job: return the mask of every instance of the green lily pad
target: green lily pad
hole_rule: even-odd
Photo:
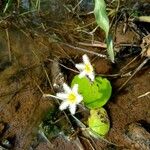
[[[110,98],[112,89],[111,86],[110,82],[105,78],[100,77],[96,77],[94,81],[95,82],[91,82],[87,77],[80,78],[77,76],[76,75],[72,81],[71,86],[75,85],[73,84],[77,84],[79,85],[79,89],[78,90],[81,95],[82,93],[83,99],[83,101],[85,105],[86,106],[91,109],[98,108],[99,108],[106,104],[106,103],[109,99]]]
[[[108,132],[110,128],[110,123],[106,110],[104,108],[100,108],[98,109],[94,109],[90,110],[90,115],[88,119],[88,125],[91,130],[92,132],[93,130],[93,134],[95,133],[101,136],[105,136]]]

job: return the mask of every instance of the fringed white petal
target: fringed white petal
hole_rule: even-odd
[[[76,110],[76,106],[77,105],[73,104],[69,106],[69,109],[72,115],[74,115]]]
[[[85,66],[84,64],[76,64],[75,66],[80,72],[80,70],[84,70]]]
[[[80,95],[78,95],[77,98],[77,104],[79,104],[83,99],[84,98]]]
[[[57,93],[56,96],[62,99],[62,100],[67,99],[68,94],[62,93]]]
[[[90,61],[87,55],[85,54],[82,56],[84,64],[90,64]]]
[[[94,82],[95,76],[95,75],[93,71],[92,73],[88,74],[88,75],[92,82],[93,80]]]
[[[60,110],[62,110],[66,109],[69,105],[67,101],[64,101],[64,103],[63,101],[59,107]]]
[[[78,84],[75,84],[72,89],[72,90],[74,93],[78,93]]]
[[[63,87],[65,92],[68,93],[72,92],[71,91],[71,88],[65,83],[63,83]]]
[[[81,78],[85,76],[87,74],[85,73],[87,72],[83,71],[79,74],[79,78]]]

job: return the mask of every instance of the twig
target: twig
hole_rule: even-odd
[[[62,100],[62,99],[54,95],[50,94],[43,94],[43,96],[44,98],[49,97],[57,99]]]
[[[83,0],[80,0],[77,4],[73,9],[73,13],[77,7],[81,4]]]
[[[49,84],[51,88],[52,90],[53,88],[53,87],[50,79],[46,70],[44,66],[42,65],[44,71],[47,78]]]
[[[34,81],[34,82],[37,87],[43,96],[44,93],[41,88],[35,80]]]
[[[122,72],[124,70],[132,63],[139,57],[139,55],[134,58],[126,65],[120,70]]]
[[[150,94],[150,91],[149,91],[137,97],[140,98],[141,98],[146,96]]]
[[[135,20],[141,22],[145,22],[150,23],[150,16],[140,16],[136,18],[135,19]]]
[[[80,136],[81,139],[86,141],[91,148],[93,150],[98,150],[96,148],[97,146],[93,139],[92,140],[82,136]],[[100,148],[98,149],[100,150]],[[94,145],[94,146],[93,147],[93,145]]]
[[[38,134],[40,137],[41,138],[47,142],[49,144],[47,144],[50,149],[53,148],[53,145],[46,136],[43,130],[42,129],[38,131]]]
[[[70,54],[66,54],[68,53],[60,46],[61,45],[57,43],[57,45],[60,49],[60,51],[61,49],[64,53],[73,64],[75,64],[75,63],[71,58],[69,55]]]
[[[115,77],[113,78],[120,77],[126,77],[131,76],[131,72],[126,72],[128,73],[120,74],[121,73],[117,74],[96,74],[96,75],[104,77]],[[75,73],[79,73],[79,71],[73,69],[62,64],[63,63],[58,62],[60,66],[64,67],[66,69]],[[52,61],[50,62],[54,62],[57,61],[49,58],[46,60]]]
[[[53,87],[47,72],[45,68],[41,62],[41,61],[38,56],[33,49],[32,52],[38,60],[40,62],[45,74],[47,79],[48,79],[48,82],[51,88],[52,90],[53,88]]]
[[[10,63],[12,59],[11,55],[11,51],[10,40],[8,29],[9,28],[5,29],[6,33],[7,41],[8,51],[9,59]]]
[[[95,21],[92,22],[81,27],[78,27],[73,30],[81,31],[80,30],[94,24],[95,23],[97,22]]]
[[[60,66],[64,67],[66,69],[76,73],[79,73],[79,71],[73,69],[66,66],[61,63],[58,62]],[[57,60],[49,59],[48,58],[49,61],[54,62]]]
[[[137,72],[147,63],[150,58],[146,58],[137,68],[133,73],[121,86],[118,90],[119,91],[126,85]]]
[[[140,47],[140,45],[131,43],[132,44],[128,43],[115,43],[115,46],[118,47],[118,46],[121,47],[119,46],[130,47]]]
[[[74,46],[71,45],[66,43],[60,43],[67,46],[73,49],[74,49],[84,52],[94,55],[104,58],[107,58],[107,56],[103,54],[100,54],[96,52],[91,51],[81,48]]]
[[[100,43],[102,42],[96,43],[95,44],[93,40],[93,43],[87,43],[79,42],[77,43],[84,46],[93,47],[106,48],[107,47],[105,43]]]

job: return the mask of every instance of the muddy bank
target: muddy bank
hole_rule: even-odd
[[[132,28],[129,25],[126,33],[122,33],[125,23],[123,19],[118,23],[116,30],[115,50],[117,54],[116,59],[116,63],[112,64],[109,59],[97,56],[97,54],[107,55],[105,50],[106,46],[103,41],[104,35],[100,29],[95,34],[95,42],[100,41],[98,47],[93,46],[91,41],[92,39],[91,34],[88,34],[96,25],[92,23],[86,30],[78,30],[80,25],[82,27],[94,21],[93,15],[82,17],[84,9],[79,9],[76,13],[66,11],[62,5],[56,8],[52,8],[60,2],[56,1],[54,3],[50,2],[48,6],[43,6],[44,8],[50,6],[52,10],[54,9],[53,13],[46,12],[37,16],[32,14],[23,18],[16,18],[12,16],[7,20],[2,21],[0,25],[0,146],[6,149],[23,150],[33,149],[38,150],[43,150],[50,149],[59,150],[63,148],[65,150],[69,149],[76,150],[82,148],[73,140],[69,142],[62,133],[57,136],[49,137],[50,142],[38,135],[39,126],[46,116],[47,112],[56,108],[57,114],[59,114],[58,107],[54,100],[42,98],[43,93],[54,93],[51,83],[52,79],[52,74],[51,70],[52,60],[56,59],[59,60],[61,70],[64,74],[65,80],[69,82],[75,73],[61,66],[64,65],[74,70],[75,62],[80,62],[82,54],[87,53],[91,59],[92,63],[95,68],[96,73],[108,78],[112,82],[113,91],[111,99],[105,107],[108,112],[111,124],[111,128],[106,138],[107,142],[101,139],[92,141],[77,133],[77,135],[85,149],[109,149],[117,149],[150,150],[150,126],[150,98],[149,94],[140,96],[150,91],[150,75],[149,62],[142,67],[131,79],[121,91],[117,91],[121,86],[131,75],[136,68],[144,61],[145,57],[140,56],[141,49],[140,45],[142,41],[142,36],[146,36],[149,30],[145,27],[144,31],[137,28]],[[124,69],[122,69],[138,55],[140,55],[135,61]],[[76,5],[72,2],[65,1],[66,6],[70,8],[70,4]],[[89,11],[93,7],[89,0],[89,6],[85,9]],[[57,9],[61,15],[55,16]],[[77,12],[81,13],[81,16],[76,14]],[[138,29],[139,33],[132,29]],[[29,20],[33,17],[33,20]]]

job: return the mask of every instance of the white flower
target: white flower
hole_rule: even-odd
[[[72,89],[66,84],[64,83],[63,85],[64,93],[57,93],[56,95],[58,98],[63,100],[63,101],[60,106],[59,109],[62,110],[67,109],[65,108],[69,107],[69,109],[71,113],[71,114],[75,114],[76,109],[76,105],[80,103],[83,99],[83,98],[78,92],[78,84],[75,84]]]
[[[83,59],[83,63],[79,64],[76,64],[75,67],[80,71],[79,78],[81,78],[87,75],[93,82],[95,77],[93,66],[92,66],[88,57],[85,53],[82,57]]]

